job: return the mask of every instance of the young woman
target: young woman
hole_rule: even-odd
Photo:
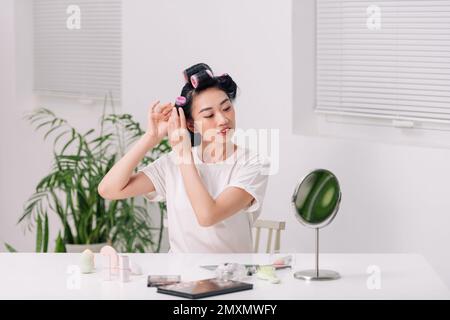
[[[121,199],[140,195],[144,195],[151,201],[166,201],[167,206],[170,252],[191,253],[229,253],[252,252],[252,240],[251,225],[260,213],[268,179],[267,175],[269,163],[250,150],[234,144],[231,140],[235,127],[235,112],[233,104],[236,95],[237,85],[228,74],[215,77],[207,64],[197,64],[184,71],[186,81],[176,105],[169,103],[162,105],[157,101],[148,110],[148,129],[141,138],[111,169],[105,176],[98,187],[99,194],[106,199]],[[135,174],[132,173],[147,152],[157,145],[167,134],[173,150],[155,161]]]

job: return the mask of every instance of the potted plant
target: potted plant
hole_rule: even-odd
[[[100,134],[96,135],[95,128],[81,134],[65,120],[57,117],[52,111],[41,107],[25,117],[30,123],[36,125],[35,131],[46,129],[44,140],[53,135],[53,165],[51,171],[37,184],[35,193],[28,199],[18,223],[28,223],[28,229],[36,228],[36,252],[47,252],[49,239],[49,214],[56,214],[62,224],[55,241],[55,252],[65,252],[72,245],[89,245],[95,250],[94,244],[101,246],[108,243],[123,252],[144,252],[150,250],[159,253],[163,232],[163,219],[166,209],[165,203],[159,203],[159,227],[154,227],[149,215],[151,207],[145,197],[110,201],[102,198],[97,191],[98,184],[118,159],[124,155],[126,148],[144,134],[139,125],[129,114],[105,114],[105,104],[101,120]],[[143,159],[143,165],[149,164],[165,153],[170,151],[170,146],[166,138]],[[10,245],[5,244],[8,250],[15,251]],[[81,248],[71,250],[79,251]]]

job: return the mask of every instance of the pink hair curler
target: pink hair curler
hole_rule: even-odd
[[[180,107],[185,105],[186,103],[186,98],[182,96],[178,96],[176,99],[175,104],[176,106],[180,106]]]
[[[199,88],[199,86],[203,87],[212,81],[213,81],[213,74],[211,70],[205,69],[207,70],[202,70],[195,74],[190,77],[191,84],[195,89]]]
[[[196,75],[192,75],[190,79],[191,83],[194,88],[197,88],[198,86],[198,77]]]
[[[198,73],[204,70],[210,70],[210,67],[206,64],[202,63],[198,63],[188,68],[183,71],[183,75],[185,79],[186,83],[190,81],[190,77],[193,75]]]

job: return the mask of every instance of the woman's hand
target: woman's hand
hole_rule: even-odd
[[[177,163],[188,164],[192,162],[191,145],[190,136],[186,124],[186,120],[183,108],[178,108],[179,116],[176,107],[174,107],[169,118],[168,131],[169,142],[177,157],[179,162]]]
[[[172,112],[173,107],[173,103],[168,103],[164,105],[159,104],[160,101],[157,101],[151,105],[148,110],[147,120],[148,122],[147,134],[155,138],[159,142],[166,136],[168,132],[168,121]]]

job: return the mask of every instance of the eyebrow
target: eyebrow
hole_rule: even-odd
[[[198,112],[200,113],[204,111],[210,110],[214,108],[211,107],[207,107],[202,109]],[[229,101],[229,98],[226,98],[222,101],[221,101],[219,105],[222,105],[228,101]]]

